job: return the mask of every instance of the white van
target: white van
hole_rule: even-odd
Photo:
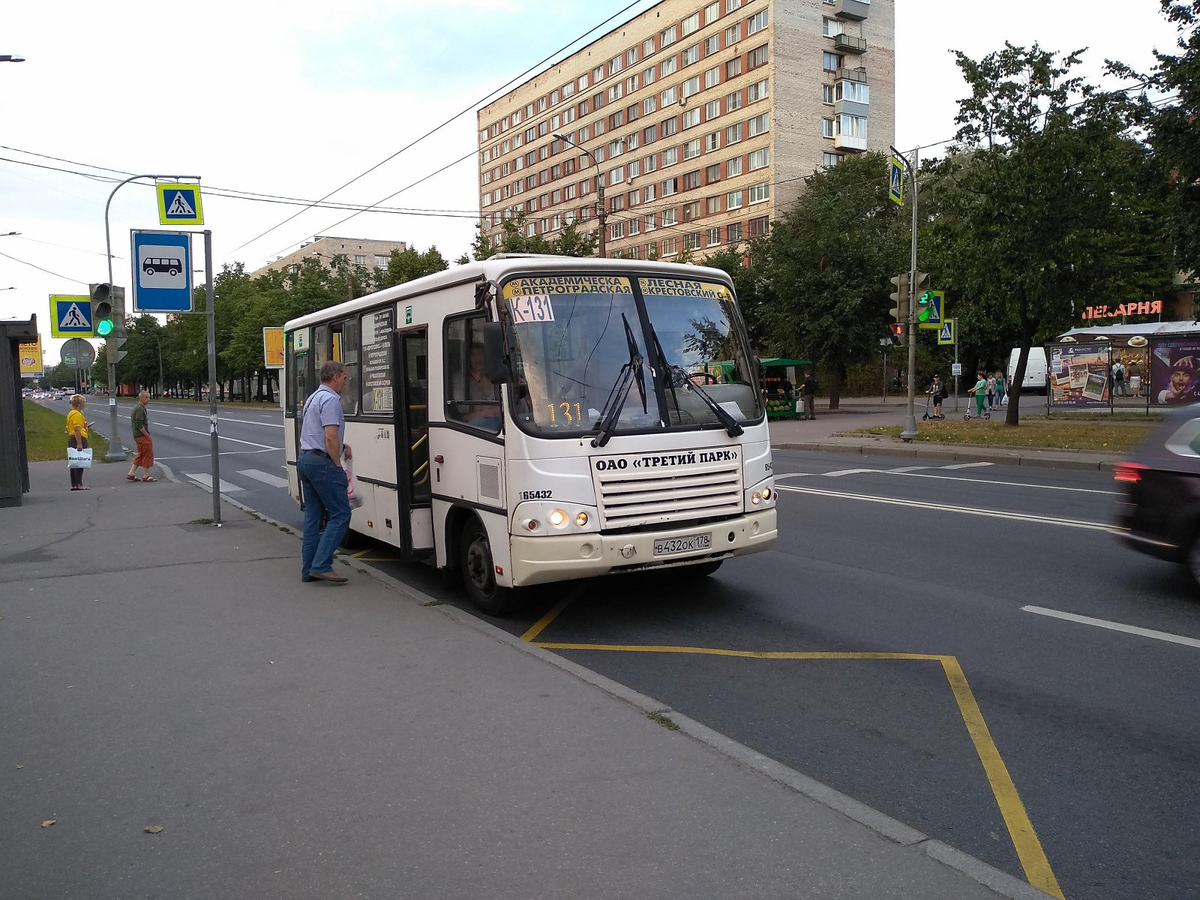
[[[1044,348],[1040,346],[1032,346],[1029,351],[1027,363],[1022,386],[1022,393],[1033,392],[1045,395],[1047,388],[1047,361]],[[1020,347],[1012,349],[1006,373],[1008,383],[1012,385],[1020,354]]]

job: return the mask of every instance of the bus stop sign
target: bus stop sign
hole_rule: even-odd
[[[190,233],[184,232],[144,231],[133,230],[132,235],[132,263],[133,307],[137,312],[152,313],[176,313],[193,311]]]

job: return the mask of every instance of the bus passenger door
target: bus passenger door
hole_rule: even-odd
[[[427,327],[421,327],[395,332],[395,376],[393,383],[400,391],[395,405],[396,417],[397,477],[401,507],[401,519],[407,526],[401,530],[401,556],[407,561],[432,555],[434,531],[432,518],[429,449],[428,406],[429,395]]]

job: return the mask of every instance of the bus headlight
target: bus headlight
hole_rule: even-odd
[[[558,509],[553,509],[547,516],[547,520],[549,524],[557,528],[562,528],[568,523],[568,517],[565,511]]]
[[[589,518],[588,514],[584,511],[580,511],[575,518],[576,525],[581,528],[586,526],[588,524]]]
[[[772,477],[759,482],[745,492],[744,497],[747,511],[773,507],[777,501],[777,495]]]

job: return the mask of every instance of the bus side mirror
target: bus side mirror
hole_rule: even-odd
[[[505,362],[503,342],[503,325],[498,322],[489,322],[483,324],[484,352],[484,372],[493,384],[507,383],[509,379],[507,367]]]

